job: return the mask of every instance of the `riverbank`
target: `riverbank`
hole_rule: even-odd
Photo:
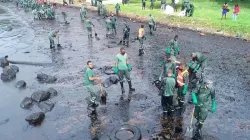
[[[183,116],[179,116],[180,110],[176,110],[173,119],[162,119],[161,97],[158,94],[158,90],[152,83],[158,76],[162,69],[159,64],[165,54],[163,51],[168,43],[175,35],[179,35],[179,43],[181,50],[180,55],[176,59],[188,62],[191,60],[190,54],[195,51],[204,52],[208,58],[207,76],[213,80],[216,93],[217,109],[215,113],[209,113],[203,128],[203,132],[204,140],[236,140],[234,139],[242,140],[249,139],[250,128],[249,105],[250,98],[249,94],[249,73],[250,63],[249,58],[250,44],[244,41],[215,35],[200,36],[197,32],[175,28],[170,28],[159,25],[161,29],[156,32],[145,41],[145,54],[139,57],[138,53],[139,41],[134,42],[131,40],[130,45],[126,49],[132,69],[131,74],[133,87],[137,90],[132,95],[129,103],[128,83],[124,83],[126,93],[121,96],[121,89],[119,84],[104,89],[108,94],[107,105],[100,105],[97,110],[97,118],[90,118],[88,115],[87,104],[85,100],[89,95],[84,84],[84,71],[87,61],[91,60],[95,66],[94,73],[102,79],[105,80],[108,76],[99,69],[104,66],[113,66],[115,57],[119,52],[121,46],[117,45],[119,38],[122,34],[123,21],[128,18],[118,17],[117,36],[107,39],[105,35],[106,31],[105,24],[105,19],[97,16],[97,12],[88,11],[100,39],[88,40],[88,36],[86,26],[81,21],[79,15],[79,8],[71,8],[58,6],[55,10],[56,12],[56,20],[34,20],[32,12],[26,12],[22,9],[18,9],[13,3],[0,3],[0,7],[1,15],[0,22],[9,24],[14,28],[10,31],[0,32],[0,56],[9,55],[9,59],[12,60],[53,63],[53,66],[39,66],[17,65],[20,71],[17,75],[15,80],[7,83],[0,81],[0,89],[1,93],[0,104],[0,112],[4,112],[0,116],[0,138],[4,140],[20,139],[31,140],[37,139],[38,140],[85,140],[98,139],[101,134],[109,134],[115,128],[125,124],[135,125],[141,130],[142,136],[142,140],[149,140],[156,136],[170,137],[172,139],[182,139],[186,126],[190,125],[190,115],[193,105],[188,104]],[[30,97],[33,92],[39,90],[44,90],[51,87],[58,90],[58,96],[50,100],[56,103],[52,111],[45,114],[45,119],[41,126],[37,127],[30,126],[25,120],[26,116],[41,110],[35,105],[29,110],[25,110],[20,107],[20,103],[26,96]],[[59,29],[61,49],[49,50],[48,32],[55,29]],[[57,81],[52,84],[41,84],[35,78],[38,73],[43,73],[57,77]],[[136,36],[136,30],[141,23],[128,20],[131,30],[131,39]],[[14,86],[18,80],[24,80],[27,84],[26,89],[22,90],[16,89]],[[65,25],[63,17],[61,14],[63,11],[67,13],[70,24]]]
[[[249,10],[250,3],[244,2],[242,1],[238,2],[241,7],[240,13],[236,22],[232,21],[232,15],[233,7],[236,2],[229,2],[229,7],[230,11],[227,16],[227,20],[221,20],[221,5],[226,1],[222,0],[217,1],[213,1],[203,0],[205,1],[194,0],[192,1],[195,7],[194,16],[192,17],[179,17],[177,16],[180,11],[181,7],[181,3],[178,4],[178,12],[173,16],[169,16],[165,14],[160,9],[160,1],[155,2],[154,10],[149,9],[150,4],[148,1],[146,4],[146,10],[141,10],[141,1],[135,0],[131,0],[129,5],[121,5],[121,9],[120,16],[127,17],[140,22],[146,22],[149,14],[153,15],[157,23],[169,26],[170,27],[184,28],[204,33],[215,34],[230,37],[236,38],[237,35],[240,34],[242,35],[242,40],[250,40],[250,36],[249,31],[250,26],[249,24],[250,20],[248,17],[248,13],[250,13],[250,8]],[[110,4],[106,6],[109,12],[115,13],[114,8],[114,4]],[[84,3],[84,5],[87,5],[89,10],[97,10],[96,7],[92,7],[89,3]],[[71,6],[81,7],[81,4],[77,2]]]

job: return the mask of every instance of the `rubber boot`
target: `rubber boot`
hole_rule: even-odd
[[[196,130],[195,135],[193,139],[198,140],[202,140],[202,134],[201,129],[203,125],[202,123],[198,122]]]
[[[100,105],[97,103],[93,103],[92,106],[94,108],[96,108]]]
[[[127,47],[129,47],[129,41],[127,41]]]
[[[125,92],[123,85],[123,82],[120,82],[122,93],[123,95]]]
[[[135,88],[132,88],[132,84],[131,81],[128,81],[129,87],[129,91],[135,91]]]
[[[168,116],[168,111],[163,111],[163,119],[166,119]]]
[[[120,45],[122,44],[122,40],[119,40],[121,41],[117,44]]]
[[[169,116],[172,117],[173,117],[174,113],[175,110],[173,106],[171,106],[169,110]]]
[[[143,55],[142,54],[142,49],[139,49],[139,56]]]
[[[88,105],[87,109],[91,111],[95,111],[95,108],[93,107],[93,103],[92,103]]]
[[[50,45],[50,49],[53,49],[52,45]]]

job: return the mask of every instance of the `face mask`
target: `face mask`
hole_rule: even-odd
[[[193,56],[192,61],[196,61],[196,57],[194,57]]]
[[[121,52],[122,55],[126,54],[124,53],[126,52]]]

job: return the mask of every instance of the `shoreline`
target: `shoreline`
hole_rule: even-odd
[[[250,41],[250,37],[246,38],[242,37],[243,38],[237,38],[236,35],[234,35],[231,33],[215,31],[217,30],[212,28],[207,27],[203,27],[201,28],[194,25],[196,24],[190,23],[188,24],[180,22],[172,23],[168,21],[160,21],[156,19],[155,20],[158,26],[159,25],[160,25],[164,27],[173,28],[178,28],[184,30],[190,30],[194,32],[196,32],[202,36],[204,36],[207,34],[216,35],[234,39],[236,39],[249,42]],[[140,15],[134,15],[130,13],[126,13],[120,12],[119,15],[123,18],[127,18],[133,21],[133,22],[146,23],[148,18]],[[86,2],[82,3],[78,3],[77,1],[77,3],[65,6],[65,7],[72,8],[79,8],[82,6],[80,5],[85,5],[89,11],[95,12],[97,11],[97,7],[95,7],[91,6],[91,4]],[[111,8],[107,6],[106,8],[107,8],[108,13],[116,14],[115,13],[115,11],[111,9]],[[59,2],[55,2],[57,5],[62,6],[63,6],[63,4]],[[175,16],[169,16],[171,19],[171,17],[175,17],[176,18]],[[167,14],[166,16],[168,16]],[[190,26],[191,25],[193,26]]]

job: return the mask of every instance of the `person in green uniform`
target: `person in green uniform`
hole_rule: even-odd
[[[85,85],[87,89],[87,90],[90,94],[90,104],[88,104],[88,109],[93,111],[94,110],[95,110],[97,106],[98,108],[98,103],[96,103],[97,95],[93,86],[94,85],[94,81],[98,81],[96,82],[101,83],[101,79],[99,77],[95,77],[93,73],[93,65],[91,61],[88,61],[87,63],[87,67],[85,71]]]
[[[115,5],[116,16],[118,17],[119,16],[120,6],[118,3]]]
[[[177,54],[179,54],[180,50],[178,43],[178,35],[175,35],[174,39],[170,41],[170,43],[168,47],[167,48],[167,52],[165,53],[169,53],[174,57],[176,57]]]
[[[94,0],[94,6],[97,7],[97,0]]]
[[[162,89],[161,89],[162,91],[161,102],[163,109],[163,114],[164,116],[169,115],[173,115],[174,110],[173,105],[173,96],[176,82],[174,78],[173,77],[172,72],[170,69],[167,73],[167,77],[164,77],[162,80]]]
[[[191,12],[191,3],[187,3],[185,6],[186,10],[185,12],[185,16],[189,17]]]
[[[102,6],[101,2],[98,2],[97,9],[98,14],[100,17],[101,13],[101,10]]]
[[[69,4],[73,4],[73,0],[69,0]]]
[[[54,38],[58,38],[57,39],[59,38],[58,32],[59,34],[59,30],[54,30],[56,31],[51,31],[48,36],[49,37],[50,45],[50,49],[54,48],[55,47]]]
[[[91,20],[90,21],[90,17],[87,17],[87,20],[85,22],[88,33],[88,38],[92,38],[92,26],[95,27]]]
[[[135,90],[136,89],[132,88],[132,85],[130,75],[131,67],[129,63],[128,64],[128,59],[125,49],[122,47],[119,54],[117,54],[116,59],[115,65],[114,68],[114,72],[118,74],[119,79],[121,87],[122,93],[123,95],[125,92],[123,85],[124,77],[125,77],[128,82],[129,86],[129,90],[130,92],[135,91]]]
[[[194,8],[195,8],[193,4],[191,2],[190,7],[189,17],[192,17],[194,12]]]
[[[82,21],[84,22],[85,19],[87,15],[87,10],[86,6],[83,5],[80,10],[80,16]]]
[[[142,10],[145,10],[146,2],[146,0],[142,0]]]
[[[203,82],[198,85],[191,95],[192,95],[193,104],[195,105],[195,109],[194,116],[195,117],[197,121],[196,126],[196,132],[194,137],[197,139],[201,138],[202,132],[201,134],[201,129],[203,125],[205,120],[206,120],[211,103],[212,102],[211,112],[214,113],[216,109],[215,90],[213,86],[213,82],[207,78],[205,78]]]
[[[156,24],[154,20],[154,19],[150,13],[148,20],[149,27],[150,33],[152,36],[152,32],[155,27],[155,23]]]
[[[106,37],[109,37],[111,33],[112,24],[109,16],[108,16],[105,22],[106,24]]]
[[[144,29],[144,25],[142,24],[139,29],[138,31],[137,38],[140,44],[139,49],[139,56],[140,56],[145,53],[144,49],[144,45],[142,44],[144,44],[144,40],[146,40],[146,34]]]
[[[130,31],[130,27],[125,20],[124,25],[123,32],[123,36],[119,43],[118,44],[118,45],[123,44],[124,46],[126,41],[127,45],[128,47],[129,45],[129,39]]]
[[[171,53],[170,55],[169,53],[166,57],[166,60],[163,64],[162,72],[161,73],[159,79],[159,81],[163,80],[161,79],[168,76],[167,73],[168,75],[168,71],[172,71],[171,72],[174,79],[176,76],[176,66],[175,62],[172,61]]]
[[[117,23],[118,25],[117,18],[112,14],[110,18],[112,27],[112,35],[114,32],[116,36],[116,33],[117,35],[116,28]]]
[[[200,68],[203,74],[205,68],[207,64],[207,59],[208,61],[207,57],[199,52],[193,52],[192,55],[192,60],[195,64],[195,61],[197,65],[195,67],[194,72],[197,72]]]
[[[193,52],[191,56],[192,56],[192,60],[189,64],[188,67],[189,65],[189,71],[190,75],[189,76],[190,82],[190,86],[191,88],[195,88],[198,82],[203,80],[204,70],[207,64],[207,60],[208,58],[204,55],[198,52]],[[201,68],[200,76],[197,76],[198,69],[199,71]]]
[[[69,24],[69,22],[67,20],[67,16],[66,12],[62,12],[62,15],[64,19],[65,24]]]
[[[178,102],[178,106],[179,108],[183,108],[185,100],[185,96],[187,92],[188,88],[189,80],[189,74],[185,63],[181,63],[178,69],[177,74],[178,74],[177,77],[177,84],[178,88],[177,92],[178,98],[177,96]]]
[[[182,11],[186,8],[187,4],[191,3],[190,2],[190,0],[183,0],[182,2],[182,6],[181,11]]]
[[[54,9],[52,5],[51,7],[49,7],[47,12],[48,16],[48,20],[49,19],[51,20],[55,18],[54,15]]]
[[[155,0],[150,0],[150,9],[153,10],[154,6],[154,4]]]
[[[107,16],[107,10],[105,6],[106,5],[102,5],[102,13],[104,20]]]

